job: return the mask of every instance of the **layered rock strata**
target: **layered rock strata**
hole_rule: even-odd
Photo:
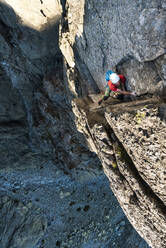
[[[159,109],[156,105],[159,100],[155,99],[133,101],[126,103],[115,103],[114,99],[109,101],[99,109],[93,101],[97,102],[97,98],[93,97],[85,100],[81,99],[76,101],[79,109],[76,113],[79,123],[79,111],[87,117],[87,121],[82,130],[88,136],[89,146],[96,151],[102,163],[105,173],[109,179],[111,187],[125,213],[130,221],[143,238],[148,242],[151,247],[165,247],[165,237],[166,233],[165,220],[166,216],[165,197],[164,189],[165,185],[165,133],[166,123],[160,118]],[[84,103],[86,101],[86,107]]]

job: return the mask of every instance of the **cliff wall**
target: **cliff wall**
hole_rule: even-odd
[[[140,1],[134,2],[129,0],[124,3],[120,1],[79,1],[72,0],[62,1],[22,1],[16,4],[14,0],[0,2],[0,113],[0,159],[0,184],[1,228],[0,246],[4,248],[15,247],[19,248],[86,247],[114,248],[121,247],[148,247],[143,238],[147,241],[151,247],[166,247],[165,240],[165,129],[166,107],[163,99],[166,76],[165,36],[166,6],[165,1]],[[125,74],[127,81],[127,88],[137,91],[138,99],[130,99],[124,103],[110,100],[100,107],[96,104],[105,85],[105,73],[108,68]],[[114,197],[114,193],[129,220],[143,239],[137,234],[128,221]]]

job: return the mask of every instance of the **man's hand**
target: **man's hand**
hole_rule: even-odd
[[[131,92],[132,97],[133,96],[136,96],[137,95],[136,92]]]

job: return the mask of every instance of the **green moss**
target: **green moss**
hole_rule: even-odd
[[[122,146],[122,145],[119,144],[116,149],[116,153],[118,156],[119,160],[121,160],[123,162],[129,163],[130,165],[131,161],[131,160],[129,156],[125,150]]]
[[[117,152],[118,155],[121,159],[122,155],[122,150],[119,149]]]
[[[139,110],[136,115],[135,115],[137,123],[140,124],[145,117],[147,115],[143,112],[139,112]]]
[[[113,162],[112,165],[113,168],[116,168],[117,167],[117,163],[115,162]]]
[[[116,147],[116,151],[117,155],[121,158],[123,157],[123,150],[121,146],[120,145]]]

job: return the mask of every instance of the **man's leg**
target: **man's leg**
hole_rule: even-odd
[[[104,101],[108,99],[110,95],[111,91],[109,87],[110,86],[106,86],[105,94],[104,95],[103,99]]]
[[[99,106],[102,102],[104,99],[104,101],[108,99],[110,95],[111,90],[110,90],[109,86],[106,86],[106,89],[103,97],[101,97],[103,98],[98,101]]]

